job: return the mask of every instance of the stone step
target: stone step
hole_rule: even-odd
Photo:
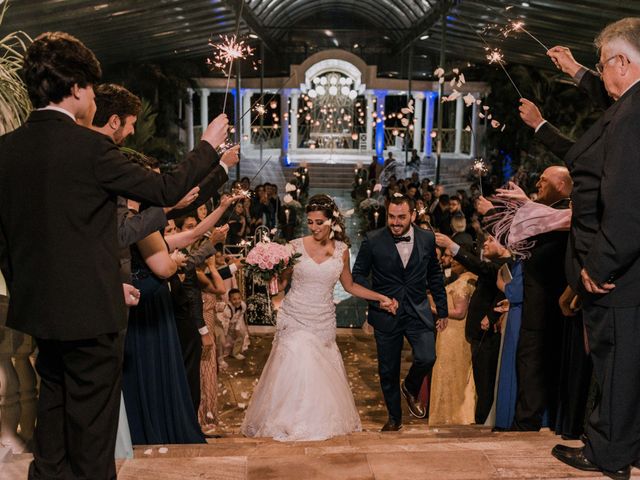
[[[399,432],[379,432],[380,425],[371,424],[371,430],[351,434],[322,441],[288,442],[281,442],[268,438],[249,438],[239,435],[231,435],[216,439],[208,439],[207,444],[177,445],[158,445],[136,446],[134,450],[134,458],[218,457],[223,456],[241,456],[306,455],[314,453],[356,453],[364,451],[368,453],[387,453],[411,450],[416,451],[471,450],[516,450],[535,445],[545,445],[559,439],[549,430],[538,432],[506,432],[492,433],[489,427],[479,426],[454,426],[405,428]]]
[[[280,192],[284,191],[285,184],[293,178],[294,169],[301,165],[301,163],[292,163],[290,167],[283,165],[279,157],[268,150],[263,155],[263,161],[253,157],[245,158],[240,162],[240,177],[246,176],[252,179],[258,174],[252,184],[269,182],[277,185]],[[328,188],[337,189],[351,190],[354,177],[354,170],[358,164],[355,163],[306,163],[310,177],[310,186],[323,190]],[[468,187],[469,183],[466,179],[469,170],[466,165],[470,161],[463,159],[444,159],[441,165],[440,174],[440,183],[445,186],[446,193],[453,193],[455,189]],[[419,174],[421,179],[427,178],[435,180],[435,168],[433,159],[425,159],[420,163]],[[406,169],[401,172],[402,175],[410,176],[412,169]],[[231,172],[231,178],[235,179],[235,172]]]

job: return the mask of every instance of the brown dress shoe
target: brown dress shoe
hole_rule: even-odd
[[[394,422],[396,421],[389,419],[386,424],[382,427],[381,432],[394,432],[398,431],[403,428],[402,427],[402,423]]]
[[[615,480],[628,480],[630,477],[630,466],[617,471],[608,471],[604,470],[592,462],[584,456],[584,447],[573,448],[562,445],[556,445],[551,452],[554,457],[566,464],[574,468],[585,471],[595,471],[600,472],[604,475]]]
[[[408,390],[405,385],[404,380],[401,384],[401,392],[403,396],[406,400],[410,412],[414,417],[422,419],[426,417],[427,413],[425,409],[422,405]]]

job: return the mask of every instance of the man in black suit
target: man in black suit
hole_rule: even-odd
[[[557,424],[555,426],[556,432],[564,437],[579,438],[584,430],[584,421],[592,372],[591,360],[584,346],[582,310],[576,311],[571,302],[577,296],[569,284],[561,297],[560,307],[564,311],[561,352],[562,359],[558,367],[559,387]],[[598,74],[588,69],[576,61],[568,48],[561,46],[557,46],[550,49],[548,53],[557,67],[572,78],[580,90],[586,93],[595,107],[603,110],[611,106],[611,101]],[[525,123],[536,131],[535,137],[560,158],[564,158],[575,142],[561,133],[557,128],[543,118],[539,109],[529,100],[521,99],[520,116]],[[570,250],[566,259],[570,264],[574,261]]]
[[[130,162],[106,136],[76,124],[76,118],[86,117],[94,106],[93,86],[101,77],[101,67],[92,52],[71,35],[57,32],[40,35],[29,47],[25,55],[23,73],[31,101],[36,109],[22,127],[0,138],[0,265],[11,295],[7,325],[34,336],[39,350],[36,367],[41,379],[37,424],[34,436],[34,460],[30,467],[30,478],[116,478],[114,452],[121,384],[121,372],[126,312],[119,273],[116,209],[117,195],[156,205],[174,205],[219,163],[215,149],[226,137],[228,120],[222,115],[209,125],[196,149],[170,174],[158,175]]]
[[[475,424],[484,424],[493,405],[497,365],[500,347],[500,332],[494,328],[501,314],[494,310],[499,301],[505,298],[504,293],[499,290],[496,283],[499,269],[505,264],[512,264],[511,253],[497,241],[493,236],[487,235],[484,242],[482,251],[485,261],[467,249],[463,248],[446,235],[438,233],[436,239],[438,246],[449,250],[455,259],[467,269],[478,276],[475,290],[470,299],[465,328],[465,337],[471,346],[472,354],[472,365],[477,397],[475,416]]]
[[[435,331],[446,328],[448,314],[444,278],[437,258],[435,240],[432,232],[412,227],[416,216],[414,200],[396,193],[389,201],[386,227],[366,233],[353,268],[354,281],[364,286],[370,286],[374,290],[397,300],[399,304],[395,317],[370,302],[368,320],[375,330],[380,381],[389,415],[388,421],[381,431],[398,431],[402,426],[401,392],[407,401],[411,414],[422,419],[428,414],[417,399],[424,378],[431,370],[435,361]],[[405,336],[409,342],[413,353],[413,363],[404,381],[400,384],[401,353]],[[436,305],[437,313],[434,320],[426,292],[430,291]]]
[[[202,316],[202,299],[194,268],[216,252],[214,246],[222,238],[211,238],[199,248],[188,255],[186,265],[182,268],[186,273],[185,282],[181,282],[177,273],[170,279],[177,327],[181,344],[185,368],[196,413],[200,402],[200,364],[203,348],[212,348],[213,340],[207,329]],[[124,275],[123,282],[130,282],[130,246],[155,231],[165,227],[168,218],[174,218],[182,212],[193,210],[212,197],[228,179],[227,171],[238,162],[237,148],[231,148],[223,154],[219,165],[212,170],[198,186],[194,188],[174,207],[150,207],[138,213],[131,212],[127,207],[126,199],[118,197],[118,237],[121,250],[120,263]],[[121,145],[133,131],[141,105],[140,100],[125,88],[114,84],[101,84],[95,88],[96,111],[92,123],[92,129],[109,137],[116,145]]]
[[[566,279],[563,266],[569,232],[563,231],[551,231],[529,238],[536,243],[529,251],[530,256],[523,261],[523,297],[522,318],[516,357],[516,369],[518,377],[518,390],[513,429],[524,431],[539,431],[542,425],[543,415],[547,411],[551,430],[554,430],[557,407],[558,389],[558,374],[562,353],[561,334],[564,321],[558,301],[566,286]],[[572,182],[568,169],[562,166],[551,166],[544,170],[537,184],[537,202],[558,209],[569,209],[569,198],[572,188]]]
[[[573,212],[567,271],[568,282],[583,299],[583,313],[595,376],[601,392],[600,399],[587,424],[585,447],[575,448],[558,445],[551,452],[560,460],[579,469],[600,471],[613,478],[630,478],[630,464],[637,464],[640,454],[640,368],[640,296],[637,289],[640,284],[640,251],[637,239],[640,234],[640,212],[635,206],[639,201],[637,183],[640,178],[640,130],[640,18],[627,18],[606,26],[595,41],[601,56],[597,67],[607,91],[615,102],[604,114],[568,151],[565,158],[574,182],[572,201]]]
[[[174,207],[149,207],[138,213],[131,212],[124,197],[118,197],[118,239],[121,250],[120,261],[125,278],[129,278],[131,257],[129,247],[154,232],[163,229],[167,223],[168,218],[176,218],[184,212],[192,211],[212,197],[228,179],[228,170],[238,162],[237,148],[231,148],[223,154],[219,164],[199,184],[192,189]],[[116,145],[121,146],[129,135],[134,134],[134,127],[142,105],[140,99],[124,87],[114,84],[100,84],[95,89],[95,101],[96,107],[93,118],[85,119],[84,124],[88,124],[92,129],[109,137]]]

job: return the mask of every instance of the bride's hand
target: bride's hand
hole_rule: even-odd
[[[380,301],[380,306],[383,310],[387,311],[393,315],[397,312],[398,304],[397,300],[389,298],[385,296],[383,296],[383,297]]]

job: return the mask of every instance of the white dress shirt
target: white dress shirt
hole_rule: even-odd
[[[35,110],[39,111],[42,111],[47,110],[56,111],[60,113],[66,114],[68,116],[75,122],[76,120],[75,116],[70,112],[67,110],[63,108],[51,105],[41,108]]]
[[[404,236],[410,236],[410,242],[400,242],[396,243],[396,246],[404,267],[406,268],[412,253],[414,242],[414,230],[412,225],[408,232]]]

